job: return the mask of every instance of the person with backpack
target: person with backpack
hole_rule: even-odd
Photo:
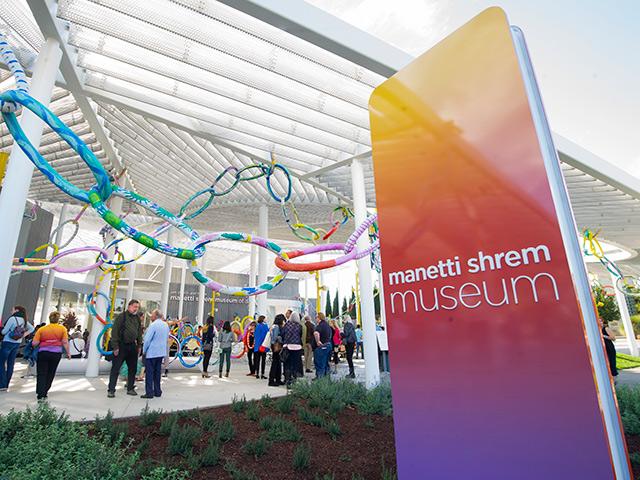
[[[34,336],[32,343],[34,347],[38,348],[37,364],[36,365],[37,373],[36,392],[38,401],[42,402],[46,400],[60,361],[62,356],[62,352],[66,351],[67,359],[71,358],[67,329],[63,325],[59,324],[60,313],[56,311],[49,314],[49,324],[39,329]]]
[[[7,319],[1,332],[4,337],[0,349],[0,391],[6,391],[11,380],[18,351],[24,337],[28,336],[34,331],[34,327],[28,322],[26,310],[23,306],[14,306],[11,317]]]
[[[342,335],[341,333],[342,340],[346,348],[346,355],[349,371],[347,378],[356,378],[355,374],[353,360],[353,356],[357,340],[356,332],[351,319],[350,315],[346,314],[343,318],[344,325]]]

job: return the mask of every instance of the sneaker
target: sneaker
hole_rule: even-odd
[[[107,395],[108,398],[115,398],[115,392],[108,392]]]
[[[305,373],[313,373],[313,371],[309,369],[307,369],[306,368]]]
[[[153,399],[154,397],[153,395],[149,395],[145,394],[140,397],[140,398],[145,399]]]
[[[252,373],[247,373],[246,376],[253,376],[256,374]]]
[[[46,404],[47,402],[47,398],[45,397],[43,398],[38,398],[37,401],[38,404]]]
[[[136,391],[133,389],[127,391],[127,395],[136,396],[138,395]]]

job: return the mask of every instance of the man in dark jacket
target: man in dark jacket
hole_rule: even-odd
[[[135,378],[137,367],[137,361],[142,345],[142,327],[138,312],[140,305],[137,300],[131,300],[126,310],[117,316],[113,323],[111,342],[114,357],[112,363],[108,388],[108,398],[114,398],[116,385],[120,370],[123,362],[126,362],[128,371],[127,390],[128,395],[137,395],[134,389],[135,385]]]

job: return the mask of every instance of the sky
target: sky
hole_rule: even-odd
[[[418,56],[486,8],[497,4],[505,10],[512,25],[517,25],[524,31],[552,131],[561,134],[594,154],[640,178],[640,0],[396,0],[306,0],[312,4],[412,55]]]

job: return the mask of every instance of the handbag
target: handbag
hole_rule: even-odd
[[[203,351],[212,351],[213,349],[213,342],[208,342],[203,344]]]
[[[282,362],[286,362],[289,356],[290,352],[288,348],[282,348],[280,355],[280,358]]]

